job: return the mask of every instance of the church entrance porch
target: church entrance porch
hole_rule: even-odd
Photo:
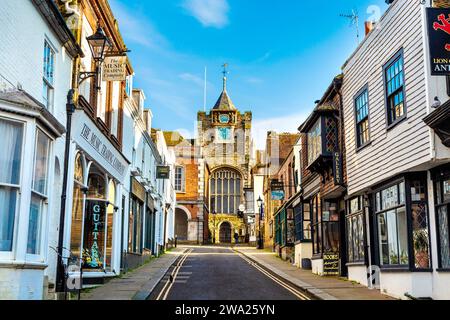
[[[222,243],[231,243],[232,237],[232,228],[230,223],[228,222],[223,222],[220,227],[219,238],[219,242]]]

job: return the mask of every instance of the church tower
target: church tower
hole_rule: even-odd
[[[239,242],[243,242],[246,238],[247,229],[243,212],[245,207],[244,188],[251,188],[251,179],[250,172],[252,160],[252,142],[251,135],[252,113],[248,112],[241,113],[234,105],[227,91],[227,76],[226,65],[224,65],[223,90],[213,108],[208,112],[198,112],[198,143],[203,151],[203,156],[211,171],[208,186],[210,212],[209,217],[209,226],[212,240],[218,243],[229,243],[233,241],[236,232],[239,236]]]

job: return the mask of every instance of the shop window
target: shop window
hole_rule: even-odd
[[[19,201],[20,181],[20,176],[22,160],[23,128],[22,124],[0,118],[0,135],[2,138],[2,152],[0,152],[0,251],[8,252],[12,251],[16,213]]]
[[[366,86],[361,93],[359,93],[355,99],[355,107],[356,129],[356,140],[358,148],[362,147],[368,143],[370,139],[369,126],[369,111],[368,90]]]
[[[364,213],[362,205],[362,197],[357,197],[348,201],[348,211],[346,219],[347,237],[348,262],[364,262],[365,257],[365,253],[364,220]]]
[[[439,179],[435,182],[436,188],[436,200],[437,198],[436,215],[437,215],[436,219],[438,234],[438,247],[439,263],[439,267],[443,269],[450,269],[450,221],[449,217],[450,209],[450,176],[444,176]]]
[[[311,224],[310,203],[304,203],[299,205],[294,208],[295,220],[296,240],[301,241],[311,241]]]
[[[417,269],[429,269],[431,266],[430,249],[429,228],[426,189],[426,181],[417,180],[411,182],[411,200],[412,202],[411,207],[413,240],[414,262],[414,267]]]
[[[40,255],[42,225],[43,217],[46,210],[48,171],[50,144],[50,138],[40,130],[37,130],[35,149],[34,168],[34,175],[32,183],[32,192],[30,209],[28,230],[27,253],[36,255]]]
[[[387,113],[388,125],[390,126],[396,123],[405,116],[406,112],[405,108],[404,97],[405,93],[404,88],[404,76],[403,53],[401,50],[396,56],[384,66],[385,87],[385,91],[387,104]]]
[[[408,244],[407,215],[405,203],[405,184],[402,182],[376,193],[375,202],[376,200],[376,214],[378,233],[379,257],[381,265],[388,265],[397,266],[409,264]]]
[[[80,257],[81,248],[82,230],[83,213],[84,213],[83,203],[84,193],[83,195],[84,179],[84,169],[82,155],[81,153],[78,153],[75,158],[74,179],[74,186],[72,204],[71,236],[70,244],[70,248],[72,255],[76,257]]]
[[[43,104],[48,108],[46,109],[52,110],[53,105],[54,79],[55,57],[55,53],[48,42],[46,40],[44,43],[44,50],[43,73]]]
[[[92,271],[105,270],[105,258],[106,252],[105,248],[106,242],[107,207],[106,196],[106,192],[107,184],[106,177],[94,163],[90,169],[88,180],[88,192],[86,198],[84,212],[84,224],[82,238],[82,248],[83,270]]]
[[[322,222],[321,205],[321,201],[319,196],[312,197],[311,203],[312,225],[312,232],[313,250],[313,254],[322,254]]]
[[[132,253],[142,254],[142,249],[143,245],[142,238],[142,229],[143,207],[143,203],[139,201],[136,197],[132,196],[131,201],[129,221],[129,242],[128,251]]]
[[[107,271],[112,271],[112,262],[113,240],[113,236],[114,218],[116,198],[116,187],[114,181],[111,180],[109,184],[108,193],[108,202],[106,220],[106,244],[105,263],[105,267]]]
[[[323,240],[323,252],[339,252],[339,235],[340,237],[339,228],[339,216],[337,203],[332,202],[324,201],[322,216]]]

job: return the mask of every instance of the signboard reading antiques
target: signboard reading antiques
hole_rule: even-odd
[[[158,166],[157,169],[157,179],[170,179],[170,167],[168,166]]]
[[[428,25],[429,47],[431,63],[431,74],[441,76],[450,75],[450,8],[428,8],[427,11]]]
[[[102,76],[103,81],[126,81],[126,70],[127,56],[107,56],[105,58],[102,71],[103,71],[103,78]]]

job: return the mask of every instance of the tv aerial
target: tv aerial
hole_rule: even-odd
[[[340,17],[346,18],[346,19],[350,20],[350,27],[351,27],[355,26],[356,28],[357,41],[359,45],[360,40],[359,25],[359,15],[357,10],[353,8],[350,14],[340,14]]]

